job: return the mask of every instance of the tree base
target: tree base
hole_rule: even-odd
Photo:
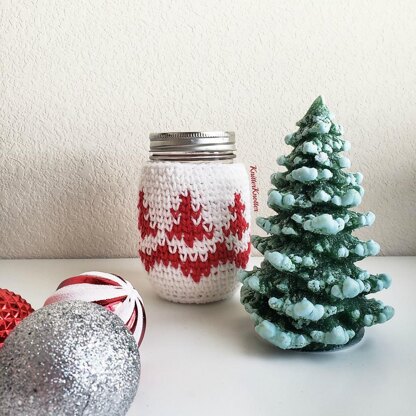
[[[336,351],[350,347],[360,342],[363,338],[365,332],[365,328],[362,328],[348,343],[341,345],[326,345],[318,343],[312,343],[301,349],[295,351],[308,352],[317,352]]]

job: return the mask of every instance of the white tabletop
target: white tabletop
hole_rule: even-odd
[[[155,416],[179,415],[184,416],[223,415],[256,416],[271,415],[310,416],[358,416],[385,415],[406,416],[416,414],[416,359],[416,304],[416,257],[379,257],[365,260],[362,265],[370,271],[390,273],[393,277],[393,285],[389,290],[379,293],[376,297],[395,307],[396,315],[391,321],[368,329],[362,342],[344,351],[321,353],[301,353],[281,351],[265,343],[256,336],[253,327],[236,294],[231,300],[207,305],[180,305],[161,300],[151,290],[139,261],[135,259],[35,260],[0,260],[0,287],[7,288],[20,294],[36,308],[40,307],[45,299],[63,279],[82,272],[96,270],[116,273],[130,280],[144,298],[148,321],[147,332],[141,348],[142,374],[138,393],[128,416]],[[259,257],[251,262],[260,262]]]

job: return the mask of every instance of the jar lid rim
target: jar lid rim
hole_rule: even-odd
[[[170,140],[174,139],[179,140],[183,140],[211,138],[227,138],[230,143],[235,142],[235,132],[231,131],[179,131],[175,132],[162,132],[150,133],[149,138],[151,142],[153,141]]]
[[[236,146],[235,143],[235,133],[231,131],[214,131],[198,132],[195,131],[191,132],[172,132],[150,133],[150,147],[151,159],[166,160],[175,160],[212,159],[231,159],[235,157]]]

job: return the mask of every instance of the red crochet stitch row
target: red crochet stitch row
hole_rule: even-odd
[[[247,264],[249,258],[250,248],[242,252],[236,252],[233,250],[228,250],[225,243],[216,243],[216,251],[213,253],[209,252],[206,260],[202,261],[198,255],[197,261],[193,261],[188,258],[183,262],[180,258],[180,253],[177,252],[173,254],[169,252],[168,246],[158,246],[156,251],[151,254],[148,254],[141,250],[139,251],[140,257],[145,266],[145,270],[149,271],[157,264],[161,263],[166,266],[173,266],[175,269],[180,268],[184,276],[191,276],[194,282],[199,283],[202,277],[208,277],[212,267],[217,267],[222,264],[232,263],[237,267],[244,268]]]
[[[234,197],[234,205],[229,206],[228,208],[231,213],[235,215],[236,218],[230,222],[229,228],[223,227],[223,233],[227,238],[230,234],[238,236],[238,239],[241,240],[243,236],[244,232],[248,230],[249,226],[248,222],[244,219],[245,204],[242,202],[240,194],[236,193]]]
[[[202,207],[200,206],[198,210],[194,212],[192,205],[192,198],[189,192],[187,195],[180,195],[181,200],[180,205],[177,211],[171,208],[171,213],[174,219],[177,220],[173,225],[172,230],[166,233],[168,240],[172,240],[175,236],[179,241],[182,237],[188,247],[193,247],[196,240],[203,241],[204,237],[208,239],[213,239],[213,231],[206,231],[204,228],[204,223],[202,219]]]
[[[157,262],[167,266],[171,266],[175,268],[180,268],[184,276],[190,276],[197,283],[204,277],[209,276],[212,267],[217,267],[223,264],[231,263],[238,267],[244,268],[248,262],[250,250],[250,243],[247,249],[242,252],[237,252],[233,246],[230,250],[225,241],[216,243],[214,252],[208,251],[206,259],[202,260],[198,255],[196,262],[188,258],[184,261],[180,260],[181,255],[178,251],[171,253],[167,245],[158,245],[155,251],[148,255],[144,250],[139,250],[140,257],[147,271],[151,270]],[[196,240],[201,241],[205,238],[212,241],[214,230],[207,231],[201,215],[201,207],[195,212],[192,208],[192,199],[188,192],[188,195],[181,196],[181,202],[178,210],[171,210],[172,215],[175,219],[179,219],[178,223],[173,226],[172,231],[166,234],[169,240],[175,237],[184,241],[188,247],[192,248]],[[234,217],[227,226],[222,227],[222,231],[226,237],[233,236],[239,241],[250,226],[244,217],[245,206],[241,199],[241,195],[237,192],[234,196],[234,203],[227,208]],[[146,219],[148,212],[143,203],[144,194],[140,191],[139,200],[139,227],[142,238],[147,235],[155,236],[158,228],[153,228]]]

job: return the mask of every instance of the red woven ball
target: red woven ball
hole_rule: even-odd
[[[29,315],[34,311],[30,304],[19,295],[6,289],[0,289],[0,348],[2,347],[5,340],[18,323]]]

